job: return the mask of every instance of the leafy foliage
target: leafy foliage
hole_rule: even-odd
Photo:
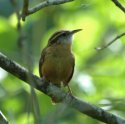
[[[34,14],[27,17],[25,23],[21,22],[23,31],[26,36],[26,39],[24,43],[25,49],[22,53],[21,47],[18,43],[18,38],[21,34],[18,31],[16,26],[17,20],[13,7],[8,1],[0,1],[0,5],[5,5],[1,8],[0,23],[0,51],[4,53],[11,58],[30,69],[29,65],[31,64],[33,68],[33,72],[38,76],[38,63],[40,56],[41,51],[47,43],[48,38],[50,37],[52,33],[58,30],[63,29],[77,29],[81,28],[84,30],[75,35],[73,45],[73,51],[75,55],[76,61],[75,71],[74,76],[70,84],[71,89],[72,87],[73,94],[80,98],[97,105],[100,106],[109,111],[124,117],[125,112],[124,108],[125,92],[125,63],[124,55],[125,51],[124,46],[125,42],[125,38],[123,37],[118,40],[107,48],[102,51],[96,51],[95,48],[105,45],[109,42],[117,35],[125,31],[124,30],[125,22],[124,24],[125,17],[124,13],[115,6],[111,1],[105,2],[105,0],[97,1],[99,0],[93,0],[89,1],[85,0],[78,0],[73,2],[57,6],[51,6],[44,9]],[[10,123],[17,124],[15,123],[22,124],[28,123],[32,124],[35,122],[34,119],[33,104],[34,100],[31,96],[30,89],[29,87],[18,79],[4,71],[0,67],[0,108],[7,117]],[[81,124],[85,123],[90,124],[102,124],[88,117],[84,116],[72,109],[62,104],[53,105],[49,97],[37,91],[36,92],[40,109],[40,123],[53,124]],[[31,7],[37,4],[35,0],[30,0],[30,7]],[[8,6],[11,11],[5,10]],[[30,63],[29,57],[32,61]]]

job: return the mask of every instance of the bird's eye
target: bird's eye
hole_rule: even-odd
[[[64,33],[63,36],[66,36],[68,34]]]

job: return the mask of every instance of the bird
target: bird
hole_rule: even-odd
[[[61,30],[56,32],[49,38],[47,46],[42,50],[41,55],[39,62],[39,73],[41,78],[45,79],[48,83],[50,82],[57,86],[57,87],[61,87],[63,83],[64,88],[66,86],[67,86],[70,93],[71,93],[71,90],[69,86],[69,83],[72,77],[74,72],[75,60],[74,53],[73,55],[72,49],[73,35],[78,32],[82,30],[83,29],[77,29],[75,30]],[[54,101],[54,97],[53,100],[51,101]]]

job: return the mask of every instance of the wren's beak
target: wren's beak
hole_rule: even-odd
[[[75,29],[77,30],[72,30],[71,33],[72,34],[76,33],[82,30],[83,29]]]

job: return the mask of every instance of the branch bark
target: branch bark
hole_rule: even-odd
[[[28,9],[28,3],[29,1],[28,0],[24,0],[24,4],[22,14],[22,20],[25,21],[25,17],[38,11],[44,8],[52,5],[57,5],[62,4],[73,1],[75,0],[47,0],[43,2],[39,3],[39,4],[32,8]]]
[[[47,86],[45,84],[46,82],[40,78],[35,75],[31,73],[26,69],[15,62],[11,60],[1,53],[0,54],[0,67],[1,67],[8,72],[9,72],[15,76],[16,77],[22,80],[30,85],[40,91],[51,97],[54,96],[55,98],[63,103],[67,104],[67,105],[72,107],[79,111],[80,112],[89,116],[93,118],[109,124],[125,124],[125,120],[119,117],[107,112],[100,108],[94,105],[88,103],[84,101],[82,101],[71,95],[63,91],[59,88],[51,84]],[[30,75],[31,78],[33,83],[29,83],[31,82],[29,81],[27,75]]]
[[[117,0],[112,0],[113,3],[125,13],[125,7]]]
[[[0,110],[0,124],[9,124],[6,118]]]

